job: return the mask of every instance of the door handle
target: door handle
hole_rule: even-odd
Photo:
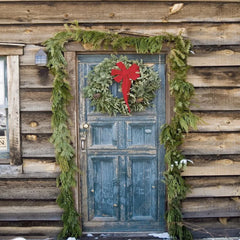
[[[81,149],[84,150],[85,150],[86,146],[86,140],[87,139],[83,138],[81,140]]]
[[[84,123],[83,125],[83,129],[88,129],[89,128],[89,124],[88,123]]]

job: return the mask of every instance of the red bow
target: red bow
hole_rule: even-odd
[[[119,62],[115,64],[122,70],[114,69],[112,69],[111,74],[112,76],[117,75],[119,76],[114,77],[114,80],[119,83],[122,79],[123,80],[122,87],[122,91],[124,100],[128,108],[129,113],[130,112],[130,108],[128,103],[128,99],[131,85],[131,80],[135,80],[140,77],[140,74],[139,74],[135,72],[139,72],[139,66],[136,64],[132,64],[127,70],[123,62]]]

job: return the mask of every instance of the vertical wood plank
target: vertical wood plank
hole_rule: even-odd
[[[77,167],[79,170],[78,142],[78,99],[77,95],[78,97],[77,70],[77,65],[76,52],[65,52],[64,55],[67,62],[68,81],[69,81],[71,88],[71,94],[73,98],[68,108],[70,120],[72,124],[70,127],[71,134],[74,148],[75,148],[75,154],[76,152],[75,161]],[[74,189],[74,193],[75,207],[79,214],[80,212],[80,183],[79,174],[76,174],[75,181],[76,179],[77,184],[75,188]]]
[[[10,149],[11,163],[16,165],[20,165],[22,163],[21,158],[20,137],[20,114],[19,93],[19,56],[8,56],[7,59],[7,70],[8,84],[8,103],[9,109],[8,107],[9,127],[9,141]]]
[[[165,97],[166,101],[165,105],[166,113],[166,123],[169,124],[170,124],[171,120],[174,115],[174,110],[173,112],[174,106],[174,102],[175,104],[174,98],[170,93],[170,81],[173,74],[173,73],[170,68],[170,64],[168,58],[169,60],[169,51],[168,54],[166,56],[167,61],[166,64],[166,81],[165,79],[166,88],[165,92],[166,96]]]

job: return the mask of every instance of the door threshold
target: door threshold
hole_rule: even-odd
[[[146,240],[157,240],[155,239],[169,240],[171,239],[168,234],[167,232],[161,232],[157,231],[151,232],[147,231],[149,232],[110,232],[83,232],[83,236],[80,238],[83,240],[102,240],[104,239],[109,240],[113,239],[114,240]]]

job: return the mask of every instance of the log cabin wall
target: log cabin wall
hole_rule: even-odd
[[[189,64],[193,66],[189,72],[188,79],[196,87],[196,93],[192,105],[192,110],[201,117],[205,123],[199,124],[197,131],[192,131],[187,135],[182,149],[187,158],[193,160],[194,164],[188,167],[183,174],[192,189],[187,198],[183,203],[183,214],[186,224],[192,231],[195,238],[239,236],[240,232],[240,92],[240,39],[239,35],[240,29],[240,5],[239,0],[201,1],[194,0],[176,1],[161,0],[111,1],[73,1],[69,0],[55,1],[29,1],[1,0],[0,5],[0,43],[12,43],[25,44],[24,53],[20,58],[20,98],[22,154],[22,166],[12,173],[7,163],[1,166],[0,191],[0,234],[2,240],[18,235],[43,237],[56,235],[61,227],[61,211],[55,202],[58,192],[55,182],[59,170],[55,163],[54,150],[48,139],[51,134],[50,120],[51,114],[51,106],[50,101],[52,85],[52,78],[45,67],[37,67],[34,62],[34,55],[41,47],[41,43],[63,29],[63,24],[77,20],[83,29],[111,30],[116,32],[143,35],[157,35],[166,32],[177,34],[181,31],[184,36],[192,41],[195,54],[190,56]],[[177,3],[183,3],[182,8],[175,13],[170,9]]]

